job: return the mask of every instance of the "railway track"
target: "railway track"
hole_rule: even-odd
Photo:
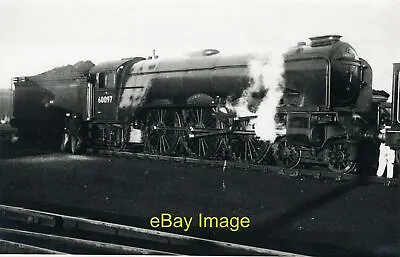
[[[90,219],[59,214],[5,205],[0,205],[0,250],[4,253],[51,253],[60,254],[64,253],[81,254],[141,254],[164,255],[188,254],[215,255],[252,255],[275,256],[291,256],[295,254],[280,251],[219,241],[177,234],[112,223]]]
[[[394,178],[390,179],[383,177],[369,176],[356,173],[336,173],[331,171],[326,168],[320,167],[318,169],[294,168],[285,168],[277,166],[268,165],[252,164],[244,162],[239,162],[224,160],[218,160],[200,159],[188,157],[180,157],[139,153],[127,151],[97,150],[95,153],[93,150],[89,150],[88,154],[96,154],[104,156],[110,156],[122,158],[131,158],[155,160],[166,161],[207,166],[220,169],[224,171],[231,168],[254,172],[273,173],[286,176],[298,178],[306,177],[310,178],[331,180],[338,181],[354,181],[358,183],[371,183],[382,184],[386,186],[398,186],[400,182],[398,178]]]
[[[374,175],[368,175],[361,173],[339,173],[333,172],[322,166],[315,168],[304,168],[300,165],[295,168],[286,168],[278,166],[259,164],[253,164],[245,162],[240,162],[228,160],[208,159],[203,159],[188,157],[161,155],[130,151],[125,151],[97,149],[88,149],[87,154],[91,155],[110,156],[120,158],[126,158],[156,160],[190,164],[208,166],[214,168],[219,168],[223,171],[230,169],[238,169],[251,172],[275,173],[276,174],[292,177],[302,178],[302,177],[340,181],[356,181],[362,183],[369,183],[382,184],[388,186],[400,186],[400,178],[395,178],[390,179],[383,177],[378,177]],[[31,153],[35,153],[36,150],[29,147],[19,147],[18,150],[19,155],[28,155]],[[54,149],[43,149],[40,154],[47,154],[54,153]]]

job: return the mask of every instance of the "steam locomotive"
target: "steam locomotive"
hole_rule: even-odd
[[[278,137],[272,142],[261,140],[255,133],[257,112],[241,117],[229,107],[231,102],[235,102],[250,85],[249,63],[255,56],[251,54],[225,55],[214,49],[209,49],[174,58],[150,58],[134,57],[96,65],[88,61],[54,69],[36,76],[12,78],[14,112],[12,125],[18,129],[20,138],[38,137],[61,142],[61,149],[76,153],[83,152],[87,147],[120,150],[131,147],[142,146],[144,151],[164,155],[183,155],[201,158],[227,158],[254,163],[274,163],[291,169],[301,163],[328,166],[331,171],[343,173],[355,171],[358,164],[364,164],[369,160],[376,160],[376,149],[382,134],[378,133],[384,123],[391,119],[386,107],[387,94],[374,94],[372,88],[372,71],[370,65],[347,43],[341,41],[337,34],[310,38],[310,44],[300,43],[284,54],[283,93],[275,118],[277,125]],[[258,104],[268,93],[268,88],[252,94],[252,99]],[[400,140],[398,133],[387,132],[391,142]],[[400,119],[391,125],[400,127]],[[396,69],[397,79],[400,69],[399,64]]]

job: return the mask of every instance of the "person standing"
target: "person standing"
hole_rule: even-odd
[[[377,176],[382,177],[386,167],[387,171],[387,178],[393,178],[394,168],[395,154],[395,150],[392,149],[383,142],[381,142],[379,150],[380,150],[379,157],[379,164],[378,169],[376,173]]]

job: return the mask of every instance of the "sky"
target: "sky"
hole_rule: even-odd
[[[392,62],[400,62],[400,24],[397,17],[400,6],[400,0],[379,0],[375,1],[353,0],[340,1],[308,0],[280,0],[275,1],[239,0],[108,0],[0,0],[0,88],[10,87],[11,77],[34,75],[58,66],[75,63],[81,60],[90,60],[95,63],[135,56],[150,56],[155,48],[159,57],[176,55],[207,48],[215,48],[227,53],[269,51],[295,45],[300,41],[305,41],[312,36],[338,34],[343,36],[342,40],[348,42],[355,48],[359,55],[371,64],[374,74],[373,87],[391,92]]]

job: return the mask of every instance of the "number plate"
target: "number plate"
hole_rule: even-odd
[[[114,96],[99,96],[97,102],[98,100],[99,105],[100,104],[112,103],[113,97]]]

